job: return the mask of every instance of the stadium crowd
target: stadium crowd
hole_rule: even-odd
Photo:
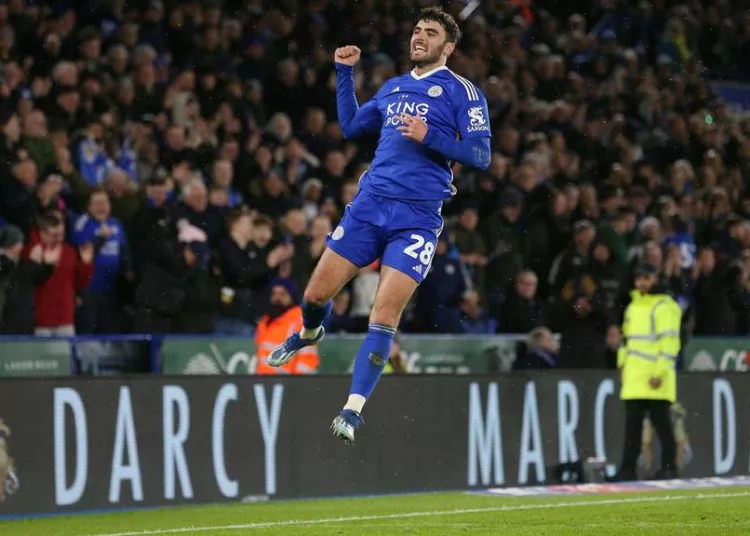
[[[360,103],[372,96],[386,79],[409,69],[407,43],[417,9],[433,2],[381,0],[238,1],[7,1],[0,2],[0,218],[0,331],[7,334],[192,333],[252,334],[261,315],[275,312],[269,301],[272,280],[297,299],[371,158],[378,138],[344,141],[337,121],[332,48],[352,42],[364,50],[356,80]],[[636,263],[650,263],[685,309],[685,335],[748,334],[750,320],[750,120],[739,118],[710,90],[708,76],[746,77],[750,70],[750,19],[746,1],[672,2],[486,0],[461,24],[464,37],[448,65],[480,87],[488,99],[493,130],[492,163],[488,172],[455,168],[457,195],[444,205],[445,226],[430,272],[404,318],[403,331],[451,333],[527,333],[541,326],[562,334],[559,361],[570,367],[609,367]],[[379,276],[375,262],[337,296],[326,328],[331,332],[364,332]],[[558,351],[548,332],[536,329],[540,355]],[[457,15],[467,4],[453,1],[444,7]]]

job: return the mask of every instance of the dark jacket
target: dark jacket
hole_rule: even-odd
[[[500,210],[490,216],[488,220],[481,225],[481,233],[488,250],[487,283],[488,289],[505,289],[513,280],[522,267],[523,259],[523,254],[521,246],[522,242],[518,226],[507,221]]]
[[[265,314],[265,304],[267,300],[266,290],[275,272],[266,264],[267,248],[261,248],[251,243],[242,249],[231,237],[227,236],[220,241],[218,248],[218,261],[223,280],[224,286],[231,288],[234,292],[233,299],[228,303],[222,304],[219,311],[222,316],[254,324]]]
[[[695,305],[695,322],[694,335],[713,336],[720,335],[729,336],[734,335],[737,324],[737,314],[730,299],[730,288],[726,272],[720,265],[709,275],[700,275],[696,281],[694,293]]]
[[[549,295],[552,300],[560,298],[565,289],[568,295],[572,289],[573,293],[584,277],[589,274],[589,258],[577,252],[574,246],[570,245],[567,250],[561,253],[555,259],[549,273],[549,284],[550,282]]]
[[[188,269],[184,281],[185,297],[174,325],[174,331],[178,333],[186,333],[197,334],[214,333],[215,314],[219,307],[220,295],[220,280],[207,269],[196,266]]]
[[[477,254],[487,256],[487,249],[484,240],[478,231],[466,229],[459,225],[454,229],[455,241],[456,246],[462,255],[467,254]],[[484,293],[486,277],[486,268],[478,266],[469,266],[467,268],[471,276],[476,288],[480,293]]]
[[[37,212],[38,201],[35,190],[26,188],[23,184],[13,177],[0,177],[0,214],[10,223],[20,228],[24,235],[28,237],[31,229],[34,225]]]
[[[136,292],[135,301],[137,307],[151,310],[165,316],[174,316],[180,311],[185,297],[184,282],[187,271],[183,250],[184,246],[178,242],[174,222],[169,219],[167,211],[161,210],[161,218],[153,219],[147,233],[143,238],[141,252],[143,256],[143,269]],[[156,210],[154,217],[160,212]]]
[[[549,284],[546,276],[550,271],[555,258],[570,241],[572,226],[569,218],[555,218],[551,213],[547,212],[531,218],[526,238],[525,264],[539,276],[539,297],[547,298],[549,291]]]
[[[530,332],[533,328],[544,326],[546,322],[544,311],[540,304],[534,300],[528,300],[520,297],[514,289],[510,294],[500,309],[500,313],[498,319],[498,333],[517,334],[525,334]]]
[[[459,261],[450,258],[446,255],[436,255],[429,273],[421,285],[417,296],[414,310],[418,331],[424,333],[461,333],[461,312],[459,306],[461,300],[467,288],[466,278]]]
[[[625,273],[621,266],[613,256],[607,263],[601,263],[591,258],[589,275],[593,278],[596,286],[595,296],[595,300],[607,313],[613,323],[618,324],[623,311],[620,306],[623,292],[623,285],[625,278]]]
[[[606,330],[611,323],[606,313],[601,309],[595,306],[587,316],[580,316],[575,313],[573,305],[560,303],[557,307],[556,313],[551,314],[550,329],[561,334],[561,338],[558,367],[568,369],[607,369],[607,358],[605,340]]]
[[[35,325],[34,312],[34,286],[42,284],[51,276],[53,270],[51,265],[37,263],[33,261],[22,259],[17,263],[4,255],[0,254],[0,333],[20,335],[33,334]]]
[[[557,364],[557,356],[546,352],[540,349],[536,349],[520,355],[513,364],[513,370],[542,370],[554,368]]]

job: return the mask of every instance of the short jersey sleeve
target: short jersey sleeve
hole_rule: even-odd
[[[490,119],[487,102],[484,96],[474,85],[467,81],[463,82],[459,81],[454,92],[454,96],[456,103],[458,131],[461,139],[491,137]]]

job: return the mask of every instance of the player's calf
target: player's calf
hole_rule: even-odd
[[[303,317],[303,327],[299,335],[304,339],[317,339],[323,329],[322,324],[331,312],[332,304],[331,299],[322,304],[308,301],[307,299],[304,299],[301,305]]]
[[[358,269],[354,264],[331,250],[327,249],[321,258],[308,283],[301,306],[303,314],[303,326],[300,332],[294,334],[272,351],[268,358],[268,365],[277,367],[289,362],[298,351],[307,346],[313,345],[321,341],[325,333],[322,325],[331,310],[331,299],[356,273]]]
[[[380,378],[389,359],[398,324],[403,310],[411,297],[417,285],[413,278],[389,266],[384,266],[381,272],[381,281],[371,313],[368,333],[363,342],[355,359],[352,381],[349,397],[344,407],[344,411],[350,410],[359,416],[367,400],[371,395]],[[349,442],[353,440],[354,427],[345,427],[339,421],[338,434],[334,425],[334,434]]]
[[[270,353],[267,361],[270,366],[277,367],[288,363],[294,356],[298,352],[305,347],[319,343],[325,335],[325,331],[322,325],[326,318],[331,313],[331,301],[329,300],[321,304],[313,302],[304,299],[301,305],[303,316],[303,327],[298,333],[294,333],[278,346]],[[310,293],[306,290],[305,294],[306,298]]]
[[[396,329],[386,325],[371,323],[366,337],[355,359],[352,381],[349,397],[341,413],[334,420],[332,426],[333,434],[348,443],[354,443],[354,431],[363,423],[361,413],[366,401],[371,395],[381,376],[388,361],[395,336]]]
[[[330,249],[326,249],[312,275],[305,290],[302,303],[303,321],[303,328],[300,332],[300,336],[304,339],[310,340],[317,339],[320,335],[323,323],[331,311],[331,300],[340,290],[357,272],[359,268],[351,262]]]

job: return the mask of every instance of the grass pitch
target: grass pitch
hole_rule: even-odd
[[[149,510],[98,515],[84,515],[16,521],[0,521],[0,536],[141,536],[194,535],[198,536],[295,535],[315,536],[330,535],[411,535],[450,536],[454,535],[559,536],[577,535],[610,536],[656,535],[663,536],[745,536],[750,534],[750,488],[655,492],[631,494],[510,498],[456,493],[413,495],[367,498],[272,502],[261,504],[241,504]]]

